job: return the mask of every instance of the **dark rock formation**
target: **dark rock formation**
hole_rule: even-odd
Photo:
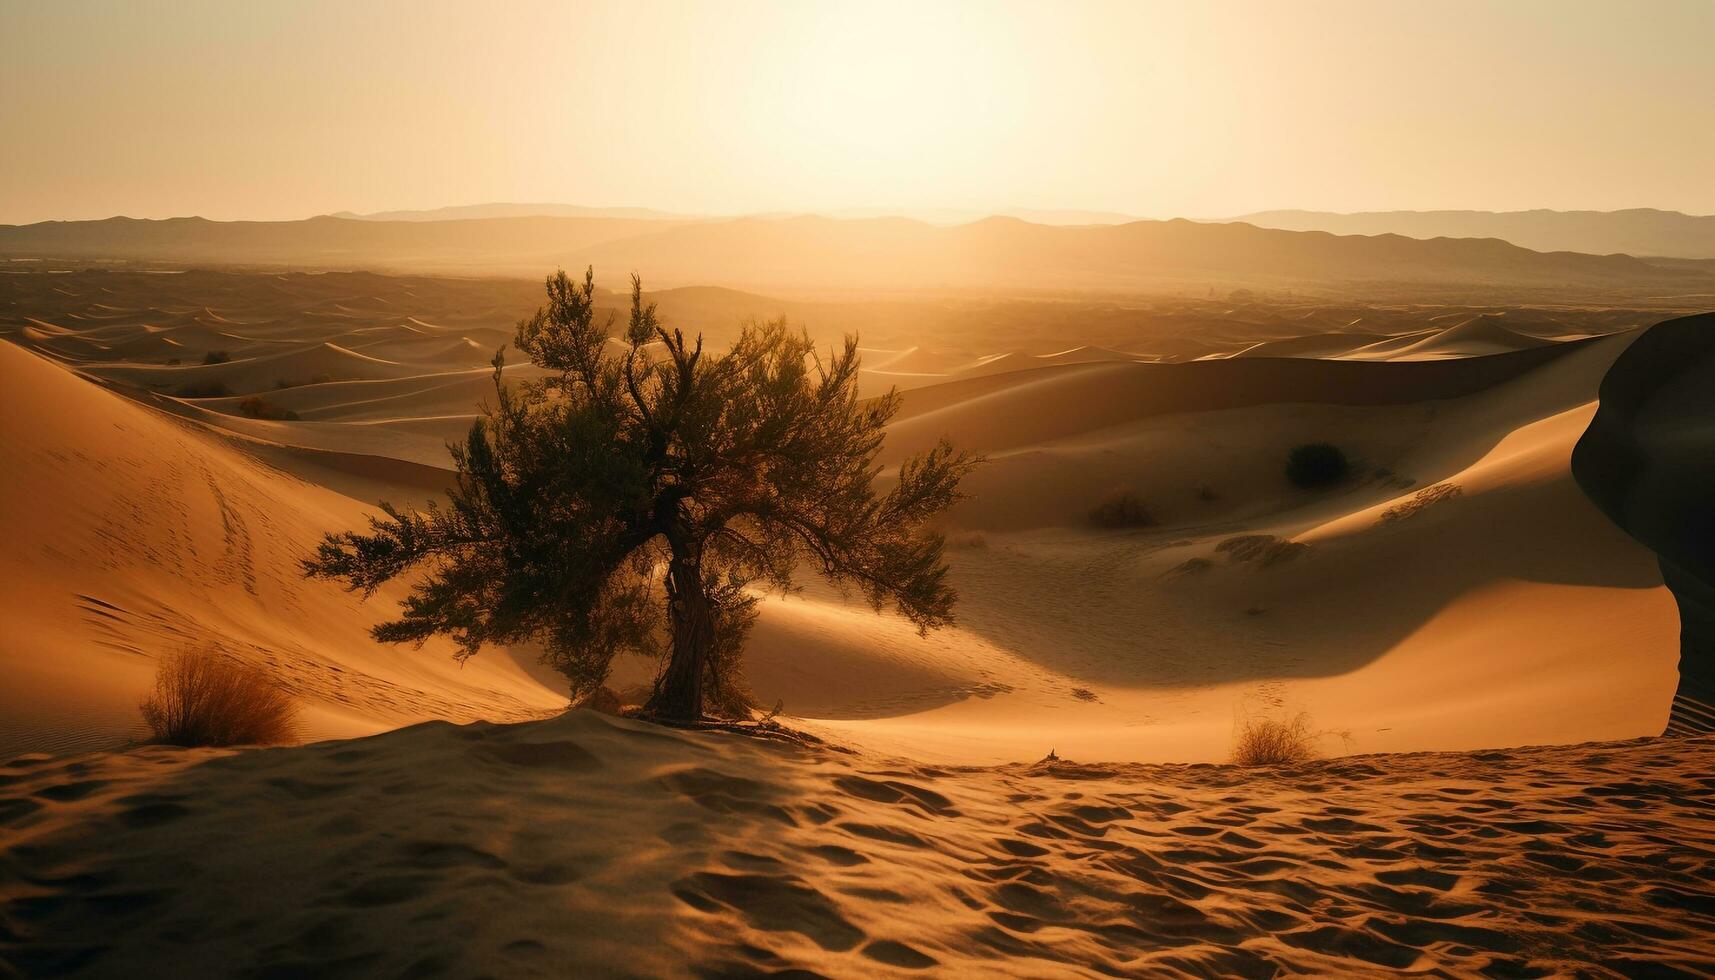
[[[1715,731],[1715,312],[1665,321],[1647,329],[1616,361],[1601,384],[1599,410],[1571,457],[1573,474],[1583,490],[1610,519],[1657,554],[1665,581],[1678,602],[1682,621],[1680,679],[1667,728],[1668,735]]]

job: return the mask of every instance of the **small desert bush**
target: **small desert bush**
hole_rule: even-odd
[[[229,351],[221,350],[211,350],[205,354],[202,363],[205,365],[212,365],[228,363],[232,360],[232,356]]]
[[[1246,562],[1265,568],[1296,558],[1310,550],[1310,545],[1267,534],[1238,535],[1224,540],[1216,546],[1215,552],[1225,554],[1231,562]]]
[[[1305,762],[1317,757],[1316,743],[1317,735],[1311,730],[1308,715],[1302,713],[1290,719],[1271,717],[1242,718],[1235,737],[1232,759],[1234,764],[1242,766],[1266,766],[1289,765]]]
[[[1149,526],[1157,523],[1136,491],[1126,488],[1120,488],[1109,492],[1089,511],[1088,518],[1091,524],[1105,528],[1124,528]]]
[[[623,712],[626,705],[617,691],[603,684],[577,703],[576,707],[586,709],[613,716],[620,716]]]
[[[177,397],[191,399],[225,397],[232,395],[232,391],[223,382],[193,382],[182,385],[174,391]]]
[[[967,530],[949,532],[945,537],[946,546],[953,549],[968,550],[981,550],[989,548],[989,542],[984,532]]]
[[[1331,486],[1346,478],[1351,470],[1350,462],[1342,449],[1330,443],[1309,443],[1296,446],[1290,451],[1285,467],[1285,476],[1295,486],[1307,489],[1317,489]]]
[[[251,396],[243,399],[238,405],[239,411],[248,417],[267,420],[297,420],[300,416],[294,411],[283,408],[258,396]]]
[[[155,743],[184,746],[226,746],[246,744],[276,744],[291,741],[295,736],[298,707],[292,698],[262,669],[237,662],[210,649],[189,649],[167,655],[159,662],[154,692],[141,703],[140,710]]]

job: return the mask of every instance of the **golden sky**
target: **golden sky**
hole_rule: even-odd
[[[602,3],[32,2],[0,0],[0,223],[103,216],[271,218],[497,201],[545,201],[725,214],[851,208],[1083,208],[1152,216],[1219,217],[1261,209],[1595,208],[1652,207],[1714,213],[1715,0],[1638,0],[1068,3]]]

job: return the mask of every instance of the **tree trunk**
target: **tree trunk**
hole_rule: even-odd
[[[645,709],[648,714],[668,721],[697,721],[703,717],[704,681],[714,642],[713,611],[702,580],[699,555],[675,543],[673,559],[669,567],[667,586],[672,647],[669,661]]]

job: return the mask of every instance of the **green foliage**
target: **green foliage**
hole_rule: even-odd
[[[1329,487],[1345,479],[1350,473],[1350,463],[1343,450],[1332,444],[1323,442],[1304,444],[1295,447],[1290,451],[1285,468],[1285,476],[1295,486],[1307,489],[1317,489]]]
[[[615,653],[669,654],[649,710],[673,720],[699,717],[707,704],[730,714],[744,704],[738,657],[755,614],[756,588],[788,590],[802,565],[860,593],[878,610],[889,603],[923,630],[949,623],[955,598],[932,519],[958,498],[958,483],[977,461],[945,443],[904,462],[885,494],[875,487],[884,427],[900,406],[897,393],[860,401],[856,338],[822,359],[807,336],[779,321],[747,325],[725,356],[715,357],[661,324],[633,276],[631,315],[621,341],[595,320],[593,272],[577,283],[561,272],[546,281],[547,305],[517,327],[516,346],[552,374],[539,381],[502,383],[504,349],[494,359],[495,401],[460,444],[450,447],[458,476],[448,506],[408,512],[386,505],[367,533],[331,534],[305,566],[307,574],[338,579],[367,594],[408,570],[426,571],[406,601],[402,617],[375,629],[378,640],[401,642],[447,634],[468,657],[485,644],[541,640],[549,662],[568,677],[574,698],[589,697],[606,681]]]

